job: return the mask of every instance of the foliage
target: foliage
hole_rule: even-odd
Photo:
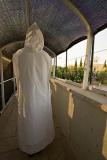
[[[66,72],[66,68],[64,67],[65,68],[61,67],[57,67],[56,74],[57,77],[60,78],[65,79]]]
[[[83,79],[83,75],[84,71],[82,67],[76,68],[76,66],[72,67],[67,68],[67,72],[65,66],[64,68],[62,67],[57,67],[56,74],[57,77],[60,78],[65,79],[65,78],[69,80],[75,81],[76,82],[81,83]]]
[[[78,83],[82,83],[83,79],[84,72],[84,68],[82,66],[80,67],[77,66],[77,61],[75,61],[75,66],[73,67],[74,66],[70,66],[70,67],[66,69],[66,67],[57,67],[56,72],[56,77],[63,79],[66,79],[71,80]],[[93,71],[93,75],[95,75],[95,80],[100,83],[105,84],[107,84],[107,67],[104,67],[102,71],[98,71],[95,73],[94,73],[95,71]],[[52,72],[51,70],[51,74],[52,76]]]
[[[82,59],[81,57],[80,63],[80,67],[82,67]]]
[[[103,68],[104,66],[104,68],[107,67],[106,60],[105,60]]]
[[[77,66],[77,59],[75,61],[75,65],[74,67],[76,70]]]
[[[97,72],[96,76],[96,80],[101,83],[104,84],[107,82],[107,68],[99,72]]]

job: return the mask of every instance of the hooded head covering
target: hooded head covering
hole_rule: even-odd
[[[35,23],[31,25],[28,30],[26,35],[25,46],[26,47],[30,47],[34,49],[35,51],[40,52],[42,49],[43,51],[44,44],[44,40],[43,35],[40,29],[36,23]]]

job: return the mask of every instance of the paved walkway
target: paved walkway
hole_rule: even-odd
[[[69,158],[68,154],[68,150],[66,146],[67,146],[63,135],[61,134],[60,129],[56,123],[55,124],[56,133],[56,137],[53,143],[50,145],[44,150],[39,153],[35,154],[34,156],[30,157],[26,154],[22,152],[18,149],[17,138],[17,101],[15,97],[13,97],[7,108],[4,112],[0,117],[0,160],[74,160],[70,158]]]

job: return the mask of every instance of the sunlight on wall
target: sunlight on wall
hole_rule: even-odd
[[[68,114],[71,119],[73,118],[74,108],[74,106],[72,94],[73,93],[69,92],[69,96],[68,109]]]

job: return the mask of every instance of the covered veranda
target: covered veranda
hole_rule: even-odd
[[[2,0],[0,3],[0,48],[1,90],[1,101],[0,133],[0,160],[21,159],[19,160],[29,159],[68,160],[66,159],[89,160],[107,160],[107,125],[106,127],[107,119],[107,99],[105,96],[92,92],[88,90],[89,80],[89,72],[92,72],[93,63],[94,35],[100,31],[107,27],[107,0],[94,0],[96,1],[88,0],[89,1],[81,0],[58,0],[60,1],[52,0],[43,1],[25,0]],[[53,77],[50,81],[52,90],[52,102],[56,133],[56,140],[42,152],[39,153],[33,157],[29,157],[18,150],[17,139],[17,101],[14,95],[15,91],[15,78],[11,70],[12,61],[11,63],[12,56],[17,50],[23,47],[26,32],[28,27],[35,21],[37,22],[44,35],[45,43],[44,49],[54,60],[54,68]],[[65,81],[58,80],[55,76],[55,72],[57,65],[57,55],[58,55],[66,50],[66,68],[67,66],[67,50],[74,45],[87,38],[87,45],[85,63],[83,84],[82,88],[69,84]]]

